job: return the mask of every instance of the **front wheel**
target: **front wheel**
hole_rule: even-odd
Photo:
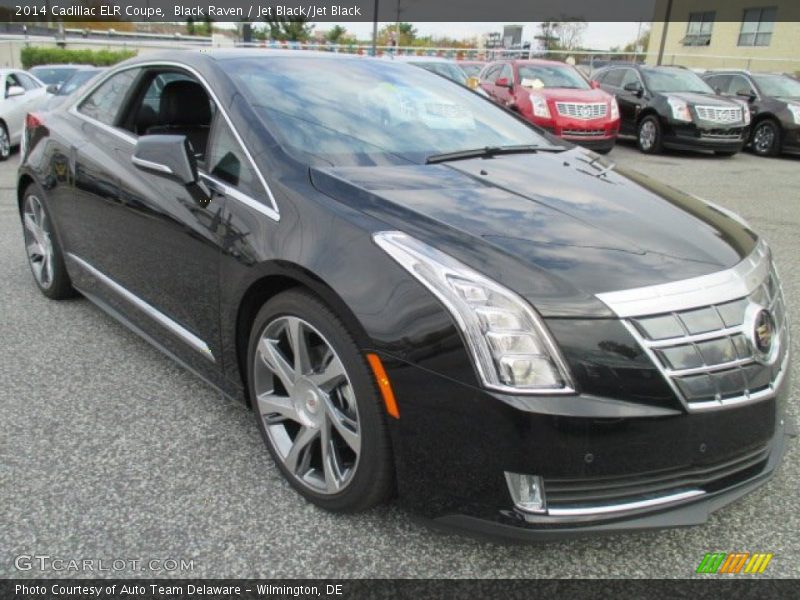
[[[760,156],[775,156],[779,153],[780,145],[780,127],[773,121],[769,120],[765,120],[758,123],[754,128],[751,140],[751,145],[754,152]]]
[[[394,479],[390,446],[383,406],[365,359],[341,319],[317,298],[304,291],[289,290],[268,301],[258,313],[251,331],[248,355],[248,384],[255,416],[269,451],[280,470],[295,489],[314,504],[331,511],[352,512],[365,509],[386,500],[393,489]]]
[[[638,128],[637,139],[638,147],[643,153],[652,154],[656,154],[661,152],[663,148],[661,126],[658,119],[655,116],[651,115],[644,118],[640,123]]]

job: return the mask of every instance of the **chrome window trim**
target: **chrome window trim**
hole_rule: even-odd
[[[84,270],[104,284],[117,294],[132,304],[152,319],[164,327],[212,362],[216,362],[214,355],[208,346],[204,341],[181,325],[121,285],[75,254],[67,253],[68,257]]]
[[[707,275],[664,284],[596,294],[597,298],[605,304],[620,318],[640,317],[685,310],[715,304],[720,304],[749,295],[759,287],[769,272],[770,252],[766,242],[760,240],[751,254],[732,268]]]
[[[108,79],[125,70],[140,68],[163,67],[172,67],[182,69],[193,75],[204,87],[214,102],[218,110],[223,116],[238,143],[250,163],[269,199],[271,207],[261,202],[228,185],[219,184],[225,190],[225,194],[257,210],[276,221],[280,221],[280,214],[277,203],[272,191],[226,111],[211,87],[205,79],[197,70],[190,66],[182,63],[171,61],[154,61],[133,64],[125,67],[113,70],[102,77],[74,101],[67,112],[100,128],[135,146],[138,138],[124,131],[101,122],[82,113],[78,109],[79,105]]]

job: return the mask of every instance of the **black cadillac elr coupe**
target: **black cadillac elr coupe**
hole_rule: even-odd
[[[403,504],[445,526],[523,538],[701,523],[713,511],[767,481],[782,459],[789,362],[788,327],[781,286],[767,243],[736,215],[645,176],[617,168],[597,155],[553,137],[473,92],[413,66],[354,56],[294,51],[232,50],[149,54],[113,67],[53,112],[28,114],[18,184],[19,209],[30,267],[39,289],[54,300],[79,292],[222,392],[250,404],[274,463],[302,496],[328,510],[355,512],[397,496]]]

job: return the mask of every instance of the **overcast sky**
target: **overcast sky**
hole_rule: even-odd
[[[608,49],[612,46],[622,46],[636,38],[639,23],[633,22],[590,22],[584,35],[582,46],[600,50]],[[467,38],[495,31],[502,33],[504,23],[497,23],[453,22],[449,23],[431,22],[418,22],[414,23],[419,35],[427,35],[446,36],[456,38]],[[338,24],[344,27],[360,39],[370,38],[372,33],[372,22],[348,22],[336,23],[320,22],[315,24],[317,30],[327,30]],[[539,31],[538,23],[524,23],[523,41],[530,41]],[[643,23],[641,27],[646,28],[650,23]],[[385,25],[381,23],[379,27]]]

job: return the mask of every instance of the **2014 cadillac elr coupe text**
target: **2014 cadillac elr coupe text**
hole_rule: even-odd
[[[467,89],[413,66],[359,57],[261,50],[152,53],[113,67],[56,109],[28,115],[18,183],[19,208],[30,266],[40,291],[55,300],[79,292],[227,395],[249,403],[272,458],[300,495],[328,510],[355,512],[397,496],[405,506],[446,526],[520,538],[701,523],[713,511],[767,481],[782,459],[790,362],[786,308],[769,247],[740,217],[654,180],[616,168],[594,153],[562,141]]]

